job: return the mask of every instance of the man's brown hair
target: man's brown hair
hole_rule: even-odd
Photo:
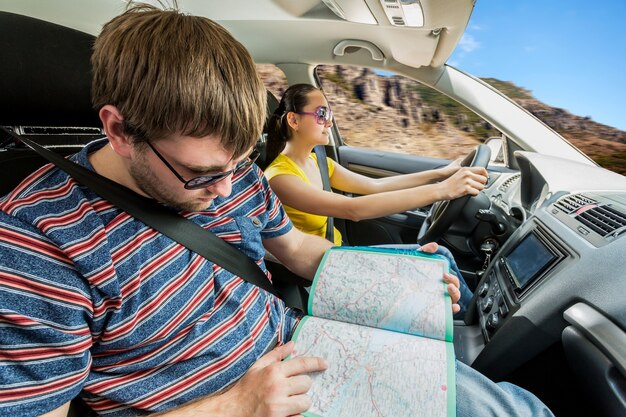
[[[132,8],[105,24],[95,43],[91,60],[93,69],[92,102],[96,110],[108,104],[116,106],[124,118],[124,130],[137,142],[161,139],[174,134],[196,137],[219,135],[224,148],[234,153],[235,159],[251,148],[261,134],[266,115],[266,94],[264,86],[256,71],[255,65],[248,51],[221,26],[204,17],[186,15],[173,10],[162,10],[143,5]]]

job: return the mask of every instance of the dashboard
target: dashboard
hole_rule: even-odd
[[[593,166],[529,152],[515,152],[520,171],[502,173],[485,191],[491,203],[491,210],[497,211],[509,222],[518,224],[493,256],[480,281],[472,301],[475,305],[463,322],[455,325],[455,345],[458,358],[496,380],[515,370],[547,348],[561,340],[568,356],[579,357],[583,345],[590,344],[605,361],[595,359],[586,365],[591,368],[608,366],[621,372],[621,378],[626,378],[626,243],[626,177]],[[590,359],[586,356],[578,359],[581,364]],[[592,384],[611,383],[592,379]],[[600,369],[598,375],[608,375],[608,371]]]

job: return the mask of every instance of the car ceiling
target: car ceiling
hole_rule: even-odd
[[[256,61],[260,63],[281,63],[292,62],[363,65],[391,69],[404,66],[416,68],[423,67],[439,67],[445,63],[462,37],[476,0],[419,0],[424,18],[423,27],[415,28],[392,26],[382,6],[397,0],[245,0],[214,1],[198,0],[178,0],[178,7],[186,13],[205,16],[219,22],[250,50]],[[0,10],[23,14],[56,23],[95,35],[99,33],[102,24],[123,11],[127,4],[126,0],[93,0],[77,2],[72,0],[4,0],[0,6]],[[344,20],[331,11],[325,2],[333,2],[346,10],[356,10],[372,16],[376,24],[355,23]],[[382,52],[383,60],[373,60],[370,52],[360,47],[349,47],[344,55],[333,54],[334,47],[342,41],[348,41],[347,45],[353,45],[355,40],[368,43]],[[151,0],[147,3],[158,4],[158,0]],[[401,0],[410,3],[415,0]]]

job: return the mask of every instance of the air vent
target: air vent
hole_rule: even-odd
[[[596,206],[583,211],[574,218],[600,235],[604,237],[614,233],[617,235],[623,231],[626,231],[626,214],[623,213],[607,205],[602,206]]]
[[[28,135],[82,135],[84,134],[99,135],[103,134],[103,130],[101,128],[93,127],[53,127],[31,126],[21,126],[16,129],[17,133]]]
[[[394,25],[399,26],[404,26],[405,24],[403,19],[402,18],[394,17],[393,20]]]
[[[499,186],[499,190],[503,192],[506,192],[509,187],[515,182],[520,179],[521,174],[515,174],[506,180]]]
[[[105,135],[102,128],[94,127],[69,127],[47,126],[14,126],[12,127],[5,127],[7,129],[31,139],[40,145],[48,147],[69,147],[82,146],[96,139],[103,138]],[[9,143],[15,143],[12,139]]]
[[[596,205],[598,202],[581,194],[576,195],[570,195],[565,197],[561,199],[556,203],[555,202],[555,207],[568,214],[570,214],[576,211],[582,207],[590,205]]]

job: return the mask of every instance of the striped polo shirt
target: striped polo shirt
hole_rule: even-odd
[[[52,165],[46,165],[31,175],[9,194],[0,199],[0,415],[38,415],[56,408],[79,395],[100,414],[115,416],[139,415],[169,409],[225,388],[241,377],[261,355],[289,338],[299,316],[280,300],[196,254],[120,210]],[[280,236],[290,230],[292,225],[259,169],[254,165],[233,178],[233,192],[228,198],[216,198],[204,212],[180,212],[185,217],[207,229],[245,253],[264,269],[262,239]],[[72,159],[92,170],[87,155],[108,142],[104,139],[89,144]]]

